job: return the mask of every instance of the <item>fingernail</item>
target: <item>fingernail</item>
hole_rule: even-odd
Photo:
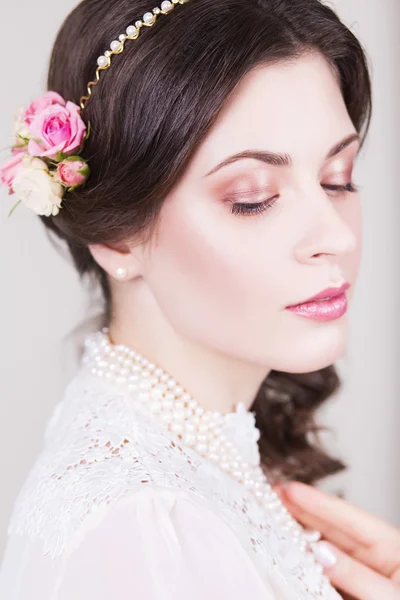
[[[315,544],[314,549],[314,553],[317,560],[320,564],[326,568],[330,568],[334,566],[338,559],[336,554],[332,546],[328,543],[324,541],[320,541]]]

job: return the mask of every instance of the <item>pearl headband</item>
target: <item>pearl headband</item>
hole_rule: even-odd
[[[168,14],[179,4],[184,4],[189,0],[164,0],[160,6],[144,14],[142,19],[127,27],[126,32],[111,42],[110,49],[97,59],[96,80],[88,82],[87,95],[80,97],[79,105],[66,100],[55,91],[49,91],[34,100],[27,109],[20,107],[15,116],[15,142],[11,149],[12,157],[0,169],[0,185],[7,186],[9,195],[15,194],[18,200],[11,210],[9,216],[21,202],[38,215],[54,216],[59,213],[65,193],[84,186],[90,174],[88,162],[80,155],[90,134],[90,123],[86,124],[82,118],[81,114],[92,94],[92,87],[97,85],[100,79],[100,71],[109,69],[111,62],[111,56],[123,52],[126,40],[137,39],[142,28],[152,26],[160,14]]]
[[[96,81],[91,81],[88,85],[88,92],[87,96],[82,96],[80,100],[80,105],[83,111],[87,102],[91,96],[91,87],[97,85],[100,77],[99,72],[102,70],[107,70],[111,64],[111,56],[115,54],[119,54],[123,52],[126,39],[137,39],[143,26],[150,27],[156,22],[157,18],[160,14],[168,14],[179,4],[185,4],[189,0],[164,0],[161,4],[160,8],[156,7],[150,12],[146,12],[143,16],[141,20],[137,20],[134,25],[129,25],[124,33],[120,35],[118,39],[111,42],[110,46],[110,50],[106,50],[104,54],[97,58]]]

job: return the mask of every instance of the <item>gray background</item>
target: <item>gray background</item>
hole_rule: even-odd
[[[323,415],[325,421],[336,431],[325,440],[352,466],[349,472],[326,480],[324,487],[330,491],[344,491],[351,501],[400,526],[400,451],[397,432],[400,425],[398,358],[399,354],[399,235],[398,173],[400,161],[399,136],[400,79],[399,75],[400,43],[400,2],[396,0],[336,0],[339,13],[365,45],[372,64],[375,108],[370,136],[361,156],[355,179],[361,185],[364,208],[365,241],[362,269],[350,313],[351,327],[348,352],[338,364],[344,383],[343,390],[329,404]],[[9,220],[7,216],[14,201],[3,187],[0,191],[0,246],[2,337],[0,349],[0,559],[4,547],[6,528],[14,499],[40,448],[45,423],[75,367],[74,340],[68,334],[90,313],[96,312],[93,300],[82,290],[72,266],[55,251],[45,234],[38,217],[20,205]],[[13,113],[17,106],[26,104],[45,90],[45,75],[50,49],[58,27],[76,2],[69,0],[58,3],[51,0],[16,0],[2,5],[0,32],[3,52],[0,103],[0,149],[12,144]],[[8,157],[8,152],[0,152],[0,162]]]

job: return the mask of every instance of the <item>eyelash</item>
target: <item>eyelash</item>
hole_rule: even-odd
[[[277,202],[279,195],[259,203],[238,203],[232,202],[231,214],[247,215],[251,215],[263,213]],[[322,185],[323,188],[340,193],[356,193],[359,189],[358,187],[354,182],[350,182],[345,185],[334,185],[326,184]]]

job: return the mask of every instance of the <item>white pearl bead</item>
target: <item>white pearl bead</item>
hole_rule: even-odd
[[[183,412],[179,411],[175,411],[174,414],[174,419],[178,421],[182,421],[184,420],[184,416]]]
[[[153,388],[150,393],[151,397],[155,400],[158,400],[162,398],[162,391],[156,388]]]
[[[205,432],[209,431],[209,427],[207,423],[200,423],[198,428],[199,432]]]
[[[111,42],[110,47],[112,51],[117,51],[121,48],[121,44],[120,41],[116,40],[115,40]]]
[[[119,39],[121,42],[125,40],[126,39],[126,35],[125,34],[121,34],[119,37]]]
[[[172,7],[172,3],[168,0],[164,0],[161,4],[161,10],[165,12],[168,12]]]
[[[126,32],[126,33],[129,37],[133,37],[137,32],[137,28],[135,26],[131,25],[127,27]]]
[[[140,382],[139,387],[140,389],[145,390],[150,390],[151,386],[151,381],[149,380],[144,380]]]
[[[179,423],[173,423],[171,427],[172,431],[176,433],[182,433],[184,430],[183,426]]]
[[[143,16],[143,22],[148,24],[149,23],[153,22],[155,18],[154,16],[155,15],[150,12],[146,12]]]
[[[97,62],[98,66],[103,67],[107,65],[108,63],[108,58],[103,55],[97,59]]]
[[[196,448],[200,454],[204,454],[206,452],[207,448],[206,444],[200,443],[199,442],[196,446]]]

